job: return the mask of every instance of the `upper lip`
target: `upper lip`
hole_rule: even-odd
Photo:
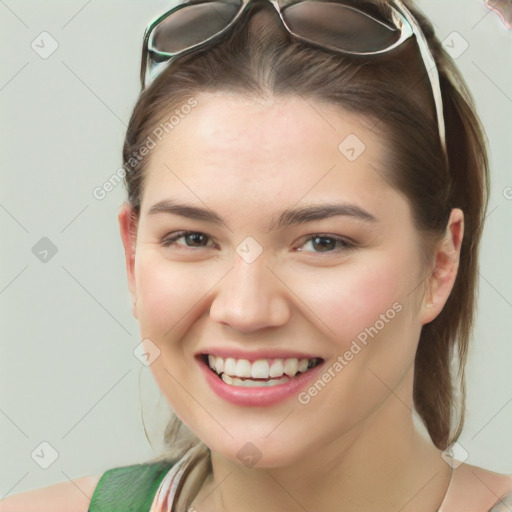
[[[197,357],[208,355],[225,358],[231,357],[237,359],[246,359],[250,361],[254,361],[260,359],[285,359],[294,358],[301,359],[305,358],[310,359],[314,358],[323,359],[316,354],[304,352],[286,350],[276,348],[272,349],[250,350],[252,351],[243,350],[236,348],[219,347],[217,348],[212,347],[207,349],[202,350],[196,353]]]

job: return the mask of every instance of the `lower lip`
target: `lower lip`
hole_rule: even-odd
[[[203,359],[199,359],[200,366],[211,389],[219,396],[227,401],[237,405],[248,406],[268,406],[276,404],[289,398],[295,395],[311,381],[315,379],[320,372],[324,362],[282,384],[278,384],[273,386],[264,386],[248,387],[228,385],[218,377],[216,373],[212,371]]]

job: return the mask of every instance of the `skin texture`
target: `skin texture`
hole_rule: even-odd
[[[90,501],[101,475],[95,476],[86,476],[69,481],[65,481],[49,486],[14,495],[0,501],[0,512],[87,512],[89,507]]]
[[[130,214],[130,205],[124,204],[118,213],[134,313],[140,324],[141,339],[150,339],[161,352],[150,367],[157,383],[176,413],[212,450],[213,474],[194,503],[198,511],[340,510],[436,511],[448,486],[450,467],[440,458],[440,452],[414,428],[412,416],[413,360],[422,325],[437,317],[453,287],[463,232],[463,213],[457,209],[452,210],[446,233],[433,252],[429,269],[423,267],[420,252],[420,236],[413,223],[407,200],[386,182],[386,141],[354,115],[298,98],[272,98],[263,102],[222,93],[197,95],[198,105],[152,152],[138,222]],[[295,396],[273,406],[244,407],[221,400],[206,384],[194,355],[215,347],[245,350],[277,348],[312,353],[324,359],[327,368],[351,347],[351,342],[398,302],[402,308],[315,398],[303,406]],[[375,224],[342,215],[269,232],[271,223],[286,208],[336,201],[357,205],[376,217]],[[166,213],[148,214],[153,204],[170,199],[214,210],[226,222],[222,226]],[[352,162],[337,147],[349,134],[355,134],[367,148]],[[255,238],[263,252],[250,264],[236,253],[237,246],[248,236]],[[236,455],[248,441],[254,444],[262,456],[255,467],[247,468]],[[181,238],[168,248],[161,242],[181,229],[206,234],[206,238]],[[328,249],[308,237],[319,234],[353,240],[354,248],[328,241]]]
[[[213,475],[205,482],[193,505],[198,512],[255,511],[421,511],[437,511],[448,485],[449,469],[437,450],[414,430],[411,416],[412,362],[421,326],[440,313],[455,280],[463,231],[463,215],[453,209],[445,235],[434,250],[430,269],[420,267],[418,240],[405,199],[385,181],[383,158],[385,143],[352,116],[297,99],[256,102],[221,94],[199,96],[199,106],[153,151],[139,224],[133,221],[127,203],[120,208],[119,217],[135,317],[140,321],[142,338],[150,338],[162,352],[150,367],[161,389],[181,418],[212,448]],[[344,353],[358,333],[371,325],[397,300],[403,308],[316,397],[304,406],[294,398],[273,407],[247,409],[225,403],[205,386],[192,356],[210,346],[247,349],[276,347],[311,352],[330,362]],[[512,478],[463,463],[454,474],[441,512],[485,512],[512,488]],[[101,475],[97,474],[0,499],[0,512],[85,512]],[[268,223],[286,207],[335,200],[356,203],[379,219],[373,227],[354,219],[337,217],[269,233]],[[163,214],[148,216],[147,211],[154,202],[171,197],[200,206],[208,205],[227,221],[223,228]],[[351,238],[359,244],[358,250],[325,251],[306,237],[320,233]],[[184,229],[197,230],[215,238],[215,242],[179,239],[179,245],[167,250],[159,244],[167,233]],[[336,147],[350,133],[356,133],[367,148],[355,162],[349,162]],[[247,235],[253,236],[264,249],[260,256],[249,265],[234,250]],[[263,457],[254,468],[246,468],[236,456],[247,440],[255,444]]]

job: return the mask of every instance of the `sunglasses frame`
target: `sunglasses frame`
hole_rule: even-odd
[[[282,13],[282,9],[309,0],[288,1],[284,0],[263,0],[272,4],[279,16],[283,25],[290,34],[296,39],[307,44],[343,54],[362,55],[377,55],[392,51],[414,35],[416,39],[430,82],[435,104],[440,141],[446,156],[446,142],[442,95],[437,67],[435,60],[429,48],[428,43],[417,21],[401,0],[392,0],[389,6],[395,27],[400,31],[400,38],[391,45],[381,50],[362,52],[342,49],[313,41],[293,32],[287,24]],[[224,34],[230,30],[247,8],[251,4],[262,0],[241,0],[238,11],[230,22],[221,30],[204,40],[177,52],[163,52],[152,47],[150,38],[154,33],[155,28],[164,20],[177,11],[189,6],[212,3],[216,3],[221,0],[191,0],[178,4],[153,20],[146,28],[143,39],[140,76],[141,84],[141,92],[147,88],[165,68],[178,58],[211,45],[220,40]],[[384,25],[384,23],[370,15],[350,5],[345,5],[346,8],[361,12],[366,16],[373,19],[377,23]],[[151,59],[151,53],[155,53],[165,58],[155,64]],[[315,0],[321,4],[323,0]],[[158,66],[155,74],[155,66]]]

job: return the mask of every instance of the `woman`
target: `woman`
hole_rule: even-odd
[[[148,463],[109,470],[92,483],[89,510],[260,511],[495,511],[512,509],[512,478],[460,462],[449,452],[462,428],[464,412],[463,369],[472,325],[477,277],[477,256],[488,192],[487,156],[482,131],[463,81],[421,12],[401,2],[301,2],[287,7],[263,1],[245,4],[228,1],[197,5],[182,4],[150,25],[144,40],[141,93],[129,123],[123,153],[128,199],[118,214],[135,317],[139,320],[144,353],[156,381],[177,416],[165,432],[169,452]],[[457,403],[450,363],[454,353],[459,357],[462,401]]]

